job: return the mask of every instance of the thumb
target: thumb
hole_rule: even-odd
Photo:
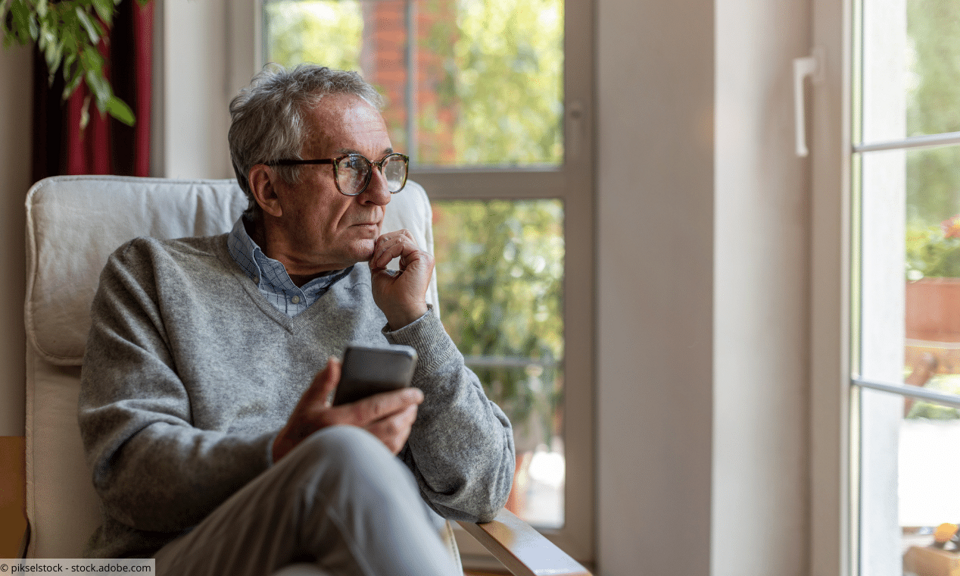
[[[301,403],[308,404],[319,404],[329,407],[332,402],[332,396],[340,379],[341,371],[341,362],[334,357],[330,357],[326,366],[317,374],[307,390],[303,395],[301,399]]]

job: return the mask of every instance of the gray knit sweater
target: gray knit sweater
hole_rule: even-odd
[[[398,331],[385,332],[386,320],[372,300],[369,267],[359,264],[306,311],[292,318],[273,308],[229,256],[225,236],[167,241],[139,238],[118,249],[106,264],[92,308],[93,321],[82,369],[79,422],[94,486],[101,499],[103,523],[90,540],[87,554],[102,557],[149,556],[185,530],[197,524],[227,498],[270,466],[270,445],[306,388],[331,355],[340,356],[347,344],[407,344],[417,349],[419,360],[413,382],[425,395],[407,444],[399,455],[414,474],[425,502],[443,517],[473,521],[490,519],[507,500],[515,464],[511,425],[501,410],[486,398],[479,383],[433,313]]]

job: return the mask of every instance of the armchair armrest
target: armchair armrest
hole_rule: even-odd
[[[492,522],[480,524],[458,522],[464,529],[475,538],[490,552],[515,576],[534,576],[548,574],[552,576],[590,576],[590,572],[529,525],[504,508]]]

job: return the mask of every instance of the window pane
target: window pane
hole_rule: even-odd
[[[441,320],[471,368],[477,373],[489,396],[504,410],[514,425],[518,470],[508,508],[532,524],[545,527],[562,527],[564,519],[563,508],[564,462],[561,402],[563,387],[564,328],[562,319],[564,262],[563,205],[559,200],[499,201],[433,201],[434,225]]]
[[[956,167],[960,165],[960,146],[910,152],[906,153],[907,171],[905,254],[905,302],[906,374],[917,372],[914,378],[920,386],[932,375],[960,374],[960,181]]]
[[[954,0],[907,0],[907,25],[908,39],[906,59],[908,71],[906,81],[908,104],[907,122],[909,135],[931,134],[960,131],[960,108],[956,104],[960,98],[960,4]]]
[[[358,2],[340,2],[334,1],[316,2],[281,1],[264,3],[266,61],[279,63],[289,67],[306,62],[316,62],[337,69],[359,69],[362,34],[364,30],[364,17]]]
[[[860,373],[868,379],[886,382],[901,382],[939,392],[956,393],[960,390],[960,307],[960,269],[960,192],[950,186],[951,173],[930,168],[957,156],[957,146],[937,149],[899,150],[863,154],[861,162],[860,316]],[[860,558],[862,573],[879,576],[901,575],[903,558],[911,543],[930,536],[933,508],[940,507],[940,514],[947,514],[960,500],[907,481],[922,475],[941,473],[940,466],[952,471],[952,456],[937,458],[927,449],[940,450],[940,437],[948,438],[960,420],[954,408],[866,390],[860,401]],[[959,516],[935,522],[960,522]]]
[[[290,66],[307,61],[338,68],[359,70],[387,99],[384,113],[395,149],[406,150],[420,165],[447,166],[557,166],[563,161],[563,0],[456,0],[342,0],[296,1],[285,0],[265,2],[265,60]]]
[[[958,561],[956,542],[947,541],[941,547],[935,544],[935,532],[943,523],[960,523],[960,498],[956,498],[956,480],[960,474],[960,453],[956,450],[960,437],[960,421],[955,408],[928,405],[927,414],[938,416],[932,418],[911,416],[897,419],[889,429],[891,446],[896,461],[894,482],[889,482],[883,498],[862,499],[863,519],[872,517],[875,508],[893,506],[899,522],[889,533],[878,536],[876,532],[886,529],[883,525],[861,523],[861,535],[868,541],[880,538],[894,542],[895,564],[884,574],[950,574],[949,566]],[[901,413],[913,413],[918,406],[908,399],[878,391],[863,390],[863,405],[877,406],[885,404]],[[864,410],[862,432],[865,441],[877,412]],[[952,383],[944,385],[955,389],[960,387],[957,377],[951,377]],[[869,466],[865,466],[863,482],[870,482]],[[942,572],[932,570],[937,566],[944,567]],[[952,531],[944,528],[946,535]]]
[[[960,147],[921,150],[895,150],[863,154],[855,158],[854,193],[856,244],[854,277],[859,285],[853,320],[859,324],[852,368],[868,380],[911,385],[941,392],[955,393],[960,383],[960,326],[953,325],[958,315],[951,307],[959,298],[951,292],[960,275],[960,256],[952,256],[960,241],[960,222],[953,219],[960,211]],[[866,389],[855,395],[860,427],[854,448],[859,457],[858,525],[859,573],[871,576],[939,573],[929,568],[945,561],[930,550],[933,529],[942,522],[960,522],[960,501],[939,483],[955,475],[960,466],[950,445],[956,440],[957,409]],[[861,27],[853,51],[862,60],[856,64],[854,115],[855,141],[869,143],[899,140],[907,136],[960,131],[960,116],[954,103],[960,100],[960,31],[957,27],[960,5],[952,0],[863,0],[855,6]]]

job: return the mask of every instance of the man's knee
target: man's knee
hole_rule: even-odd
[[[310,465],[330,466],[341,469],[372,464],[389,467],[401,464],[379,439],[362,428],[351,426],[331,426],[314,433],[303,441],[287,456]]]
[[[309,491],[318,490],[331,497],[333,491],[347,494],[373,491],[387,498],[391,493],[409,497],[411,489],[416,494],[416,486],[409,469],[374,436],[361,428],[350,426],[334,426],[318,431],[306,439],[279,462],[277,466],[286,464],[296,472],[298,486]]]
[[[379,458],[393,456],[383,443],[372,434],[361,428],[354,426],[338,425],[321,429],[302,441],[294,451],[310,452],[313,456],[323,453],[324,457],[339,459],[350,460],[357,456],[361,455],[371,458]]]

